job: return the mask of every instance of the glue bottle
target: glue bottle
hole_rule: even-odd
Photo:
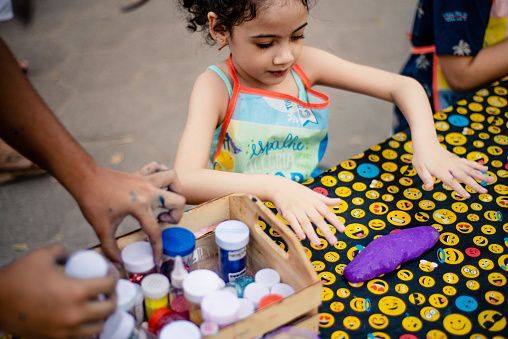
[[[159,273],[155,273],[147,276],[141,281],[141,286],[145,300],[144,300],[146,315],[147,319],[149,319],[154,311],[160,308],[168,308],[168,299],[170,286],[169,279],[164,275]]]
[[[125,268],[129,273],[129,281],[139,284],[146,275],[156,272],[152,246],[151,246],[149,242],[143,241],[137,241],[139,242],[134,242],[128,245],[121,251],[121,255]]]
[[[183,284],[184,279],[188,275],[188,271],[186,270],[181,256],[177,255],[176,258],[174,268],[171,274],[170,301],[170,308],[185,319],[185,320],[189,320],[189,304],[187,300],[184,295]]]
[[[171,281],[171,273],[173,270],[176,258],[177,255],[181,256],[183,263],[187,270],[189,270],[192,264],[193,258],[193,254],[195,247],[196,239],[193,233],[188,229],[180,227],[170,227],[162,231],[163,255],[163,262],[161,266],[161,273],[165,274]]]
[[[75,278],[86,279],[104,277],[108,274],[109,265],[106,259],[100,254],[92,250],[81,250],[70,256],[65,265],[65,271],[66,275]],[[97,296],[98,300],[103,300],[105,297],[102,293]]]

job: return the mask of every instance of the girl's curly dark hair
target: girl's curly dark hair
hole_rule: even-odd
[[[189,12],[187,17],[188,23],[187,28],[192,32],[201,31],[206,34],[206,42],[212,45],[215,43],[209,32],[208,13],[213,11],[218,17],[218,24],[213,28],[217,31],[222,31],[231,32],[233,27],[241,24],[246,21],[253,20],[259,11],[270,6],[275,0],[179,0],[180,5]],[[309,0],[301,0],[302,4],[309,10]]]

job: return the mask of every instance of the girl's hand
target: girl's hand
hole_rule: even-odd
[[[328,198],[302,185],[288,179],[276,176],[273,176],[274,185],[270,186],[273,192],[270,200],[277,208],[280,214],[289,224],[299,238],[304,240],[307,235],[311,243],[317,247],[321,247],[321,242],[312,225],[311,222],[319,229],[329,243],[333,245],[337,242],[337,238],[330,229],[328,223],[334,226],[339,232],[344,233],[345,227],[329,207],[339,205],[341,200],[338,198]]]
[[[487,183],[493,182],[494,178],[482,173],[487,171],[488,167],[466,159],[457,157],[443,148],[438,142],[431,144],[426,144],[425,146],[414,151],[413,165],[424,184],[425,189],[432,189],[434,182],[432,176],[434,176],[453,189],[456,193],[465,198],[469,198],[471,196],[461,184],[462,183],[479,193],[487,193],[487,189],[480,185],[476,180]]]

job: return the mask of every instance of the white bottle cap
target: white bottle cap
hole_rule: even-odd
[[[167,325],[165,325],[159,333],[159,339],[201,339],[201,332],[198,326],[190,321],[182,320],[177,320],[172,322]]]
[[[267,289],[269,289],[276,284],[280,283],[280,277],[279,273],[275,270],[271,268],[266,268],[259,270],[255,275],[255,282],[263,284],[269,288]]]
[[[248,317],[254,313],[255,309],[255,305],[249,300],[244,298],[240,298],[242,299],[239,299],[240,305],[239,313],[238,314],[238,318],[239,320],[244,319]]]
[[[257,308],[260,300],[262,297],[270,293],[269,289],[263,284],[255,282],[248,284],[245,288],[244,292],[243,297],[251,301],[255,306]]]
[[[135,323],[134,317],[130,314],[122,310],[118,309],[109,317],[108,317],[104,325],[104,328],[99,338],[102,339],[128,339],[133,331]]]
[[[218,275],[218,274],[210,270],[204,269],[199,269],[190,272],[185,278],[183,282],[184,295],[186,299],[195,304],[200,304],[202,300],[205,296],[211,292],[224,288],[225,283]]]
[[[227,291],[219,290],[210,293],[204,297],[201,303],[201,312],[203,319],[211,320],[221,326],[226,326],[235,322],[238,320],[238,314],[240,305],[238,297]]]
[[[270,293],[275,294],[281,295],[284,299],[285,298],[295,293],[295,292],[294,288],[289,285],[285,283],[278,283],[271,287]]]
[[[119,279],[116,286],[117,300],[117,307],[127,312],[128,312],[135,306],[136,294],[136,289],[135,284],[126,279]]]
[[[215,239],[217,244],[220,248],[225,250],[230,251],[238,250],[248,245],[249,239],[249,227],[244,223],[240,221],[236,220],[227,220],[218,224],[215,231]]]
[[[212,335],[217,335],[219,330],[219,325],[216,323],[210,320],[205,320],[201,323],[200,327],[201,333],[203,336]]]
[[[149,271],[154,268],[155,264],[154,262],[153,251],[150,243],[143,241],[137,241],[139,242],[134,242],[126,246],[121,252],[122,259],[126,270],[132,273],[144,273]]]
[[[107,275],[109,267],[109,265],[105,258],[100,254],[92,250],[82,250],[84,251],[79,251],[70,256],[65,266],[65,274],[71,277],[86,279],[92,278],[103,277]]]
[[[160,299],[169,294],[170,284],[169,279],[163,274],[158,273],[154,273],[146,276],[141,280],[141,286],[143,294],[145,298],[154,299]]]

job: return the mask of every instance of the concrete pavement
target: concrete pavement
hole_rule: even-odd
[[[153,160],[172,166],[178,143],[185,122],[188,98],[195,78],[208,66],[228,56],[227,48],[220,52],[206,45],[200,33],[191,34],[186,29],[185,15],[177,6],[176,1],[153,0],[131,13],[121,13],[119,9],[128,0],[35,0],[33,21],[26,27],[16,20],[0,22],[0,33],[18,59],[27,59],[30,64],[28,77],[40,94],[72,134],[100,165],[118,170],[132,172]],[[351,61],[398,73],[410,50],[405,35],[411,26],[416,0],[321,0],[311,9],[305,44],[322,48]],[[59,241],[72,250],[98,244],[97,237],[82,215],[77,204],[58,182],[47,174],[0,187],[0,266],[5,264],[35,248]],[[329,168],[387,138],[391,121],[391,104],[356,94],[336,90],[319,88],[331,97],[329,147],[322,166]],[[121,224],[118,235],[139,227],[133,218],[128,218]]]

